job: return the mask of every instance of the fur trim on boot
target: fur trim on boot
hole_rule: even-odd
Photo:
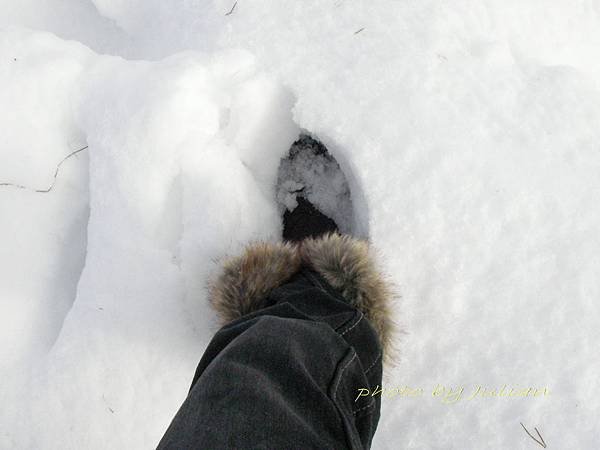
[[[392,290],[381,274],[376,268],[367,241],[355,239],[347,235],[329,234],[315,239],[305,239],[300,245],[300,251],[302,262],[317,272],[332,286],[342,293],[344,298],[363,313],[371,323],[378,335],[383,348],[384,357],[387,363],[391,363],[394,359],[392,347],[392,336],[395,326],[392,320],[391,301],[393,297]]]
[[[264,300],[272,290],[282,285],[305,265],[316,271],[352,305],[361,311],[371,323],[378,335],[383,348],[384,361],[389,364],[395,359],[392,343],[392,335],[395,328],[392,318],[391,309],[392,291],[380,273],[376,268],[367,242],[346,235],[329,234],[314,238],[305,239],[298,244],[284,243],[257,243],[249,245],[240,256],[226,260],[221,273],[210,286],[209,300],[223,324],[230,322],[265,306]]]
[[[262,308],[266,296],[274,289],[280,286],[300,269],[300,258],[294,245],[287,243],[257,243],[247,246],[242,255],[225,261],[221,274],[210,287],[209,300],[224,324],[237,319],[244,315]]]

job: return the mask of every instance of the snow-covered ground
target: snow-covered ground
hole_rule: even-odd
[[[520,423],[554,449],[598,449],[600,396],[598,348],[600,313],[600,3],[596,0],[302,0],[126,0],[2,0],[0,8],[0,184],[0,215],[0,448],[63,449],[154,448],[184,398],[197,363],[218,324],[207,303],[204,285],[221,260],[255,239],[276,240],[282,231],[275,190],[279,161],[304,129],[325,143],[346,174],[352,195],[355,233],[369,236],[382,266],[401,294],[394,312],[403,329],[400,364],[386,374],[385,389],[412,387],[413,396],[386,395],[374,449],[538,449]],[[519,394],[470,398],[477,385]]]

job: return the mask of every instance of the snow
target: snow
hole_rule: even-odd
[[[234,4],[227,0],[170,2],[110,0],[41,2],[6,0],[0,4],[0,183],[14,184],[0,187],[0,295],[4,312],[0,317],[0,424],[0,448],[146,448],[155,446],[186,395],[196,365],[218,324],[206,301],[205,284],[221,260],[254,239],[277,240],[282,230],[276,188],[280,162],[302,131],[324,142],[346,176],[354,210],[352,232],[370,239],[381,267],[401,294],[393,310],[403,329],[400,364],[386,373],[384,388],[423,388],[422,396],[384,396],[382,415],[373,448],[530,448],[537,446],[521,427],[537,428],[550,448],[596,448],[599,443],[595,427],[600,409],[596,347],[600,317],[600,210],[600,86],[600,5],[589,1],[315,1],[247,0]],[[468,398],[478,384],[490,389],[548,388],[548,396]],[[439,385],[465,390],[457,401],[446,402],[431,393]],[[65,155],[88,146],[62,163],[54,181],[55,170]]]

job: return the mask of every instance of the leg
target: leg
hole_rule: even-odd
[[[246,315],[222,328],[211,341],[198,367],[189,395],[160,443],[159,448],[187,449],[193,448],[227,449],[254,448],[284,449],[288,448],[351,449],[369,448],[379,417],[380,397],[362,397],[355,402],[359,388],[371,389],[381,384],[381,346],[375,331],[362,312],[351,306],[317,273],[303,269],[288,282],[273,291],[262,309]]]

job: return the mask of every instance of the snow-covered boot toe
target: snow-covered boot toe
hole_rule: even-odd
[[[276,199],[283,217],[283,240],[297,242],[309,237],[314,237],[333,232],[352,234],[353,211],[350,191],[346,178],[339,165],[323,144],[308,135],[303,134],[291,147],[288,156],[282,160],[279,168]]]
[[[317,237],[324,234],[338,231],[338,227],[334,221],[317,210],[314,205],[303,197],[297,196],[297,207],[292,211],[286,210],[283,217],[283,239],[287,241],[298,242],[309,237]]]

